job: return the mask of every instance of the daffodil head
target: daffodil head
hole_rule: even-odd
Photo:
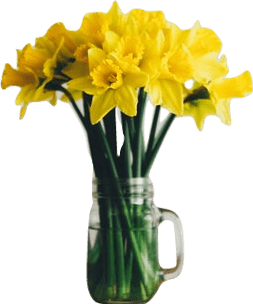
[[[136,28],[135,31],[138,33],[145,31],[153,38],[157,33],[160,29],[162,29],[167,26],[167,22],[165,18],[164,13],[160,11],[147,11],[140,9],[132,9],[126,16],[129,24],[134,23]]]
[[[112,31],[118,35],[122,36],[125,30],[126,26],[126,19],[125,14],[123,14],[118,5],[116,1],[114,1],[110,10],[106,13],[97,12],[95,13],[89,13],[84,16],[81,26],[79,30],[83,35],[87,41],[94,44],[98,47],[102,47],[102,45],[105,39],[105,35],[107,31]]]
[[[240,75],[236,77],[230,78],[226,78],[225,76],[221,76],[215,79],[205,86],[204,86],[197,82],[195,82],[193,86],[192,91],[185,99],[183,116],[191,116],[194,118],[198,128],[202,131],[203,127],[205,118],[209,115],[215,115],[219,117],[224,124],[229,125],[231,124],[230,107],[230,103],[232,98],[244,97],[253,92],[253,88],[252,79],[250,73],[246,71]]]
[[[17,50],[17,69],[13,69],[10,65],[6,64],[1,83],[3,89],[9,86],[19,86],[21,89],[16,99],[16,104],[21,105],[20,118],[22,119],[26,112],[28,105],[32,102],[36,102],[45,100],[49,101],[52,105],[56,105],[56,95],[55,88],[68,80],[59,74],[62,68],[67,65],[66,53],[62,54],[65,38],[60,36],[56,39],[56,36],[50,31],[44,36],[37,39],[35,46],[28,44],[21,50]],[[59,30],[59,26],[63,32],[62,25],[55,25],[54,28]]]
[[[6,64],[5,67],[2,77],[1,85],[2,89],[5,89],[10,86],[16,86],[23,87],[27,85],[36,84],[36,79],[33,73],[28,70],[18,70],[14,69],[8,64]]]
[[[105,13],[89,13],[84,16],[81,27],[79,29],[87,39],[90,42],[94,44],[100,48],[104,40],[104,36],[106,31],[109,30],[109,19],[106,15]]]
[[[27,44],[18,54],[18,66],[20,70],[31,70],[33,71],[39,76],[43,75],[44,63],[45,65],[46,60],[50,58],[51,56],[47,50],[45,49],[37,49],[29,44]]]
[[[132,64],[138,66],[143,56],[144,50],[144,45],[139,38],[132,37],[130,36],[126,36],[121,39],[118,44],[115,51],[113,53],[117,59],[127,62],[128,64]]]
[[[192,65],[192,59],[189,50],[183,45],[176,49],[172,52],[170,51],[164,54],[162,59],[161,60],[161,65],[162,67],[161,74],[160,78],[166,78],[173,79],[178,82],[183,83],[192,77],[193,70]]]
[[[192,39],[188,39],[187,43],[186,44],[190,51],[193,57],[194,58],[198,58],[212,52],[214,52],[218,54],[221,50],[222,46],[222,43],[218,36],[217,36],[215,32],[210,29],[206,28],[202,28],[198,23],[192,28]]]
[[[63,56],[68,57],[72,57],[72,56],[76,49],[78,45],[78,41],[80,40],[80,34],[78,34],[78,31],[70,31],[66,29],[63,23],[57,23],[53,25],[52,25],[44,36],[36,39],[36,42],[35,47],[39,47],[40,40],[42,39],[46,39],[47,43],[53,42],[54,46],[53,53],[55,52],[62,40],[63,39],[64,41],[61,48],[61,52]]]
[[[88,50],[93,47],[95,47],[95,45],[91,43],[86,43],[88,44],[83,44],[79,46],[76,50],[74,54],[75,59],[80,62],[87,63],[88,63]]]

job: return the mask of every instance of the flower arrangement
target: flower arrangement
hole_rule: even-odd
[[[197,21],[191,29],[182,30],[174,24],[166,20],[162,12],[149,12],[139,9],[134,9],[125,15],[115,1],[108,13],[89,13],[84,16],[80,29],[69,32],[62,23],[55,23],[43,37],[37,38],[34,46],[28,44],[21,50],[17,50],[17,70],[6,63],[2,78],[1,87],[17,86],[21,88],[15,103],[21,107],[19,119],[23,119],[31,102],[48,101],[55,107],[58,99],[71,104],[86,132],[92,161],[96,178],[106,178],[113,181],[113,187],[106,190],[113,191],[120,198],[118,204],[113,208],[119,208],[121,213],[111,224],[117,230],[117,234],[108,246],[110,254],[105,267],[110,272],[105,282],[96,283],[96,292],[104,286],[109,298],[118,300],[121,296],[127,301],[132,288],[131,281],[135,274],[135,285],[139,285],[141,300],[145,300],[153,287],[151,282],[143,273],[144,264],[139,257],[149,252],[140,238],[132,231],[126,237],[120,233],[121,229],[130,229],[133,222],[143,223],[141,205],[132,210],[122,196],[123,190],[118,180],[144,177],[148,177],[156,156],[171,125],[176,117],[192,116],[199,130],[203,129],[205,118],[209,115],[217,115],[223,123],[229,125],[231,121],[230,112],[230,102],[232,98],[243,97],[251,93],[253,89],[250,72],[246,71],[237,77],[227,79],[228,69],[225,55],[220,56],[222,44],[217,35],[210,29],[201,27]],[[145,140],[143,132],[143,121],[148,97],[154,108],[154,113],[150,128],[149,138]],[[117,110],[124,138],[122,146],[118,148],[116,124]],[[158,124],[161,108],[168,109],[168,116],[159,129]],[[123,245],[125,237],[133,248],[133,254],[125,256]],[[95,248],[90,256],[97,261],[101,254],[101,248]],[[110,218],[110,214],[100,213],[101,222],[106,222]],[[115,246],[118,252],[116,258],[112,253]],[[192,81],[192,88],[185,85],[188,80]],[[133,259],[135,260],[137,272],[133,270]],[[98,271],[99,263],[92,270]],[[155,278],[151,271],[150,277]]]

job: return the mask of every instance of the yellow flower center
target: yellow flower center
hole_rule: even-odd
[[[103,62],[90,73],[93,79],[93,83],[95,86],[100,87],[107,89],[112,88],[112,89],[116,89],[121,86],[123,82],[122,75],[122,71],[118,66],[114,64],[112,60],[106,59]]]
[[[181,83],[182,83],[186,81],[191,78],[192,74],[192,67],[191,58],[188,52],[185,48],[179,48],[173,52],[170,51],[164,54],[161,63],[162,61],[162,67],[161,78],[169,78],[177,81]]]
[[[116,54],[121,58],[132,64],[137,65],[138,65],[143,56],[144,50],[144,46],[142,42],[141,42],[137,39],[133,37],[127,37],[125,38],[124,38],[120,41],[118,46],[116,50]]]
[[[74,54],[75,59],[80,62],[87,63],[88,61],[88,50],[93,47],[96,47],[93,44],[89,43],[82,45],[76,49],[76,50]]]

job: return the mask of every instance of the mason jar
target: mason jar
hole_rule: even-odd
[[[147,303],[155,294],[162,282],[177,277],[181,272],[183,265],[183,239],[182,226],[179,217],[172,211],[156,207],[153,201],[154,192],[152,181],[148,178],[131,178],[129,179],[93,179],[93,203],[90,211],[88,237],[87,274],[87,282],[89,291],[92,298],[99,303]],[[159,263],[158,252],[158,230],[159,224],[166,220],[172,221],[174,225],[176,248],[177,262],[175,267],[171,269],[162,269]]]

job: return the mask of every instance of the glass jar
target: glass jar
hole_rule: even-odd
[[[153,201],[153,184],[149,178],[132,178],[128,179],[111,180],[109,179],[93,179],[93,204],[90,213],[89,221],[88,244],[87,271],[87,281],[90,294],[93,299],[99,303],[146,303],[153,297],[162,282],[176,277],[180,274],[183,264],[183,238],[181,222],[176,214],[172,211],[156,207]],[[176,241],[177,260],[177,264],[175,268],[171,269],[164,269],[160,267],[158,257],[158,225],[165,220],[173,221]]]

